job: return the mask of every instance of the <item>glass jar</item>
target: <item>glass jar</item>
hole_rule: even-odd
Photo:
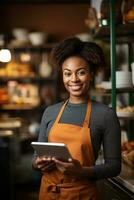
[[[97,17],[99,22],[99,26],[103,26],[111,24],[110,23],[110,0],[92,0],[91,3],[91,7],[95,8],[95,9],[97,13]],[[115,23],[118,24],[122,23],[122,14],[121,10],[122,0],[119,0],[115,2]]]
[[[100,8],[101,21],[100,19],[101,25],[109,25],[110,23],[110,1],[108,0],[102,0]],[[121,10],[122,0],[119,0],[115,2],[115,23],[118,24],[122,23],[122,14]]]

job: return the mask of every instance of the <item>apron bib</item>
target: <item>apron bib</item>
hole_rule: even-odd
[[[60,123],[59,122],[65,107],[68,101],[65,102],[62,107],[59,113],[53,126],[50,131],[48,139],[49,142],[58,142],[65,143],[67,146],[73,158],[79,160],[79,161],[83,167],[84,166],[89,167],[94,165],[94,156],[91,141],[90,130],[88,126],[89,126],[90,115],[91,111],[91,103],[89,99],[88,102],[86,114],[82,127],[76,125]],[[39,196],[39,200],[97,200],[97,191],[96,187],[95,182],[86,179],[72,178],[71,176],[65,175],[58,170],[56,169],[49,173],[45,173],[42,177],[40,191]]]

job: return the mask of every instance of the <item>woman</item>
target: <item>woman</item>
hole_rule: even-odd
[[[101,48],[97,44],[90,42],[83,42],[76,38],[67,38],[58,44],[52,51],[51,58],[52,63],[61,69],[64,85],[69,94],[67,101],[58,103],[47,108],[43,114],[38,141],[60,142],[65,143],[68,147],[73,159],[67,161],[59,160],[55,158],[40,157],[36,156],[33,160],[33,167],[41,171],[43,174],[41,183],[39,199],[42,200],[49,200],[56,199],[60,200],[64,199],[71,200],[76,200],[80,199],[85,200],[94,200],[99,199],[95,182],[100,179],[109,178],[118,175],[121,169],[120,130],[119,122],[115,113],[112,109],[107,106],[97,102],[90,100],[89,94],[90,84],[97,71],[104,66],[104,56]],[[104,163],[99,165],[95,164],[102,143],[103,147],[104,153]]]

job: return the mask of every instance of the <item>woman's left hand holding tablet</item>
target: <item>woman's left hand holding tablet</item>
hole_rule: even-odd
[[[39,169],[42,173],[49,172],[54,169],[56,165],[54,161],[53,161],[51,157],[42,156],[40,157],[38,156],[35,161],[36,167],[37,165],[38,171]]]

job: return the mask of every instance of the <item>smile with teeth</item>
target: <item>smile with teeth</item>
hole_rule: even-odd
[[[77,90],[81,89],[81,86],[83,85],[70,85],[69,87],[73,90]]]

